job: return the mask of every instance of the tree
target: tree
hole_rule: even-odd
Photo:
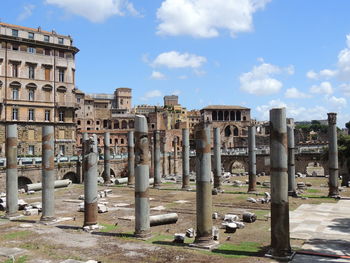
[[[348,135],[350,135],[350,121],[346,123],[345,126],[348,130]]]
[[[348,186],[349,184],[350,178],[349,173],[350,175],[350,135],[340,135],[339,139],[338,140],[338,154],[340,165],[342,166],[345,164],[348,170],[346,175],[343,175],[342,186]]]

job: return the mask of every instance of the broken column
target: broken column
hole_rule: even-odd
[[[177,162],[178,156],[177,147],[178,139],[176,136],[173,141],[174,143],[174,168],[173,166],[174,172],[174,176],[177,176],[178,172],[177,167]]]
[[[135,163],[136,161],[135,170],[135,236],[139,238],[146,238],[151,235],[150,228],[150,215],[149,194],[148,190],[149,186],[149,148],[148,135],[147,120],[145,116],[140,115],[136,115],[135,120]]]
[[[111,182],[110,164],[110,134],[109,132],[105,132],[104,135],[104,181],[106,184],[110,184]]]
[[[128,134],[128,186],[134,186],[135,182],[135,174],[134,170],[135,162],[134,143],[134,133],[133,131],[129,131]]]
[[[161,181],[160,161],[160,135],[159,131],[154,131],[154,139],[153,137],[154,145],[154,159],[153,157],[154,165],[154,187],[156,188],[160,187]]]
[[[338,165],[338,156],[337,135],[337,131],[336,122],[337,114],[335,113],[328,113],[328,129],[329,151],[329,192],[328,196],[331,197],[337,197],[339,196],[338,181],[339,172]]]
[[[271,256],[278,258],[285,258],[291,255],[289,224],[289,209],[288,194],[287,151],[287,141],[286,108],[276,108],[270,110],[270,136],[271,182]]]
[[[288,118],[287,121],[287,127],[288,147],[288,194],[291,196],[297,196],[296,190],[295,173],[295,151],[294,130],[294,119],[292,118]]]
[[[163,157],[162,168],[162,172],[163,176],[167,175],[166,163],[167,159],[166,148],[166,137],[164,137],[166,136],[162,137],[162,151]]]
[[[97,188],[97,173],[98,175],[97,169],[98,161],[97,138],[95,134],[86,141],[86,148],[85,157],[86,159],[84,168],[85,170],[84,193],[84,226],[89,226],[97,224],[97,212],[98,214],[97,197],[98,193]]]
[[[41,221],[51,221],[55,219],[55,204],[54,199],[55,201],[54,194],[55,175],[54,156],[54,126],[44,126],[42,129],[42,212]]]
[[[248,192],[256,192],[256,129],[255,125],[252,124],[252,125],[248,127],[248,145],[249,165],[249,183]]]
[[[189,148],[190,150],[189,141],[189,129],[185,128],[186,129],[182,129],[182,171],[183,169],[182,176],[182,189],[184,189],[186,190],[190,188],[189,182],[190,170],[189,164],[190,166],[189,159]]]
[[[17,147],[18,141],[17,128],[17,124],[8,124],[6,127],[6,217],[12,217],[17,215],[18,209],[18,181],[17,160]]]
[[[211,181],[210,183],[211,175],[211,151],[210,132],[210,128],[209,124],[202,123],[200,127],[195,131],[196,149],[196,216],[197,228],[195,241],[192,245],[196,247],[206,248],[210,248],[217,243],[213,240],[212,231],[212,200]]]
[[[214,167],[213,171],[214,179],[214,188],[216,189],[220,189],[221,187],[221,147],[220,132],[220,128],[216,127],[215,129],[214,127]]]

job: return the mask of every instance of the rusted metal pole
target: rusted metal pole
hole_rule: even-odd
[[[337,129],[336,125],[337,119],[337,114],[335,113],[328,113],[328,132],[329,138],[328,136],[329,144],[329,197],[338,197],[339,195],[339,188],[338,190],[339,184],[338,178],[339,174],[338,154],[337,137]]]
[[[178,169],[177,165],[178,153],[177,149],[178,139],[176,136],[173,141],[174,143],[174,168],[173,166],[174,172],[174,176],[177,176],[178,174]]]
[[[190,174],[189,151],[190,148],[189,143],[189,129],[185,128],[186,129],[182,129],[182,171],[183,169],[182,178],[182,189],[187,190],[190,188],[189,179]]]
[[[220,128],[216,127],[215,129],[214,127],[214,167],[213,171],[214,179],[214,188],[219,189],[221,189],[221,147],[220,132]]]
[[[271,169],[271,256],[278,258],[285,258],[291,255],[290,237],[289,228],[289,209],[288,194],[287,151],[287,141],[286,108],[276,108],[270,110],[270,147]]]
[[[150,216],[149,193],[149,150],[148,133],[147,120],[145,116],[140,115],[136,115],[135,120],[135,139],[136,143],[135,148],[135,159],[136,163],[135,168],[135,236],[139,238],[146,238],[151,235],[150,228]]]
[[[167,174],[166,163],[167,159],[166,146],[166,137],[164,137],[166,136],[162,137],[162,152],[163,156],[162,169],[163,176],[166,176]]]
[[[211,158],[210,125],[208,124],[202,123],[200,127],[195,131],[196,149],[196,216],[197,228],[195,240],[193,246],[199,247],[208,248],[215,244],[212,234],[212,228],[213,224],[212,219],[212,192],[210,178],[211,180]]]
[[[110,134],[109,132],[105,132],[104,135],[104,178],[105,184],[110,184],[111,182],[110,164]]]
[[[85,168],[85,175],[86,175],[84,183],[84,226],[89,226],[97,224],[97,215],[98,211],[97,200],[98,199],[97,194],[97,171],[98,157],[97,142],[97,138],[95,134],[85,143],[87,143],[85,155],[86,160],[84,170]]]
[[[54,126],[43,126],[42,131],[42,212],[41,221],[51,221],[55,219],[55,204],[54,191],[55,178],[54,155]]]
[[[248,192],[256,192],[256,129],[255,125],[252,125],[248,127],[248,145],[249,165],[249,183]]]
[[[135,162],[134,143],[134,131],[129,131],[128,134],[128,186],[134,186],[135,182]]]
[[[154,140],[153,138],[154,144],[154,188],[156,188],[160,187],[161,183],[161,179],[160,162],[160,135],[159,131],[154,131]]]
[[[288,192],[289,196],[297,196],[296,190],[295,173],[295,150],[294,129],[294,119],[292,118],[288,118],[287,121],[287,127],[288,147]]]
[[[13,217],[17,215],[18,209],[18,181],[17,160],[17,147],[18,141],[17,128],[17,124],[8,124],[6,127],[6,217]]]

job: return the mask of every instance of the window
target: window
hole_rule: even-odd
[[[34,66],[30,65],[28,68],[28,73],[29,79],[34,79],[35,77],[35,70]]]
[[[35,92],[34,89],[29,89],[28,92],[28,97],[29,101],[34,101]]]
[[[50,56],[51,54],[51,50],[49,49],[45,49],[45,55]]]
[[[46,81],[50,81],[50,72],[51,72],[50,68],[45,68],[45,79]]]
[[[34,39],[34,33],[30,32],[28,32],[28,38],[30,39]]]
[[[59,82],[64,82],[64,76],[65,78],[64,73],[65,75],[64,69],[59,69]]]
[[[12,64],[12,76],[14,77],[18,77],[18,64]]]
[[[27,48],[28,53],[36,54],[34,53],[36,53],[36,49],[33,47],[28,47],[28,50]]]
[[[18,37],[18,30],[12,29],[12,36],[17,37]]]
[[[62,156],[64,156],[65,152],[65,146],[63,145],[59,145],[59,154]]]
[[[34,145],[29,145],[28,148],[28,155],[34,155],[35,151],[35,149]]]
[[[18,120],[18,109],[17,108],[13,108],[12,113],[12,120]]]
[[[50,121],[50,110],[45,110],[45,121]]]
[[[79,96],[77,99],[77,103],[80,103],[81,99]]]
[[[19,46],[17,44],[13,44],[12,46],[12,50],[17,51],[19,50]]]
[[[59,57],[64,58],[64,52],[63,51],[59,51],[58,53]]]
[[[121,139],[121,144],[124,144],[124,139]]]
[[[28,114],[28,120],[30,121],[34,121],[34,109],[29,109]]]
[[[59,121],[63,122],[64,120],[64,111],[60,111],[59,114]]]
[[[12,99],[14,100],[18,100],[19,98],[19,89],[17,88],[13,88],[12,93]]]
[[[44,35],[44,40],[45,42],[49,42],[50,40],[50,36],[46,35]]]
[[[63,46],[63,38],[58,38],[58,44],[62,44]]]

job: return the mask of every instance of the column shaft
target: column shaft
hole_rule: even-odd
[[[6,127],[6,186],[6,214],[8,217],[15,216],[18,211],[18,182],[17,159],[17,147],[18,141],[17,128],[17,124],[8,124]]]
[[[183,169],[182,178],[182,189],[188,189],[190,188],[189,181],[190,170],[189,155],[190,146],[189,145],[189,130],[187,129],[182,129],[182,171]]]
[[[337,131],[336,122],[337,114],[335,113],[328,113],[328,132],[329,138],[328,136],[329,144],[329,197],[335,197],[339,196],[339,183],[338,179],[339,175],[338,152],[337,139]]]
[[[111,182],[110,164],[110,134],[109,132],[105,132],[104,137],[104,180],[106,184],[110,184]]]
[[[248,127],[248,145],[249,165],[249,183],[248,192],[255,192],[256,190],[256,127],[253,125]]]
[[[160,161],[160,135],[159,131],[154,131],[154,136],[153,140],[154,144],[154,157],[153,162],[154,160],[154,187],[159,187],[161,184],[161,180]]]
[[[213,171],[214,177],[214,188],[220,189],[221,187],[221,147],[220,132],[220,128],[216,127],[218,128],[214,128],[214,167]]]
[[[135,162],[134,143],[134,133],[133,131],[129,131],[128,134],[128,185],[130,186],[134,186],[135,182]]]

